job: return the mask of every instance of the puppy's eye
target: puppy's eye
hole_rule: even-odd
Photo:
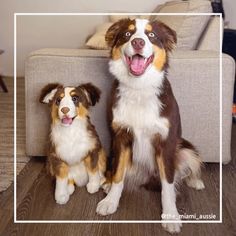
[[[148,36],[151,38],[155,37],[155,34],[152,32],[151,32],[147,34],[149,35]]]
[[[55,102],[57,106],[59,106],[61,101],[61,99],[62,98],[58,97]]]
[[[79,99],[78,96],[72,96],[72,101],[75,103],[77,103]]]
[[[131,34],[128,30],[125,34],[126,37],[130,37],[131,35]]]

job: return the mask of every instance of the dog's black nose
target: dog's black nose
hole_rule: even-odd
[[[64,114],[66,114],[71,110],[67,107],[63,107],[62,109],[61,107],[61,112]]]
[[[131,42],[132,45],[135,50],[141,50],[145,45],[145,41],[141,38],[134,38]]]

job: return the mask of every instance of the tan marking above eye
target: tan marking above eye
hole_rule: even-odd
[[[70,94],[72,96],[73,96],[78,94],[74,91],[71,91]]]
[[[60,94],[60,98],[62,98],[66,95],[63,93],[62,93]]]
[[[134,30],[135,29],[135,25],[132,24],[128,26],[128,30]]]
[[[146,31],[147,30],[148,31],[152,31],[152,25],[148,24],[145,26]]]

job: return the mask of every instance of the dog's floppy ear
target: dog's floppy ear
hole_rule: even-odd
[[[55,95],[58,89],[58,88],[62,88],[62,85],[57,83],[51,83],[47,85],[41,90],[41,94],[39,100],[41,103],[48,104],[53,100],[53,98]]]
[[[88,102],[89,104],[89,105],[93,106],[98,102],[99,102],[101,92],[99,88],[98,88],[92,84],[90,83],[85,83],[87,84],[83,84],[78,87],[78,88],[82,89],[82,90],[85,94]]]
[[[171,51],[175,46],[177,42],[177,39],[176,32],[169,27],[165,24],[160,21],[153,21],[151,24],[155,33],[156,33],[158,38],[160,39],[163,46],[167,51]]]
[[[111,25],[107,31],[105,36],[105,40],[107,43],[109,47],[113,47],[115,45],[117,37],[122,27],[123,26],[127,24],[130,20],[129,18],[126,18],[122,19],[118,21],[112,25]]]

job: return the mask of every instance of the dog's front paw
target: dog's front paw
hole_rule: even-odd
[[[100,186],[99,184],[91,182],[89,182],[86,186],[88,192],[92,194],[98,191]]]
[[[181,229],[182,225],[181,221],[180,223],[174,223],[176,222],[171,223],[167,223],[163,222],[162,225],[163,228],[170,233],[179,233]],[[170,213],[163,213],[162,216],[163,221],[166,220],[180,221],[180,217],[178,211],[177,210]]]
[[[69,194],[67,193],[68,194],[64,193],[55,193],[55,199],[58,204],[66,204],[68,202],[69,198]]]
[[[109,198],[106,198],[104,199],[98,203],[96,211],[99,215],[103,215],[103,216],[107,215],[112,214],[117,210],[118,204],[117,202]]]
[[[181,231],[182,223],[162,223],[162,227],[167,231],[170,233],[179,233]]]

